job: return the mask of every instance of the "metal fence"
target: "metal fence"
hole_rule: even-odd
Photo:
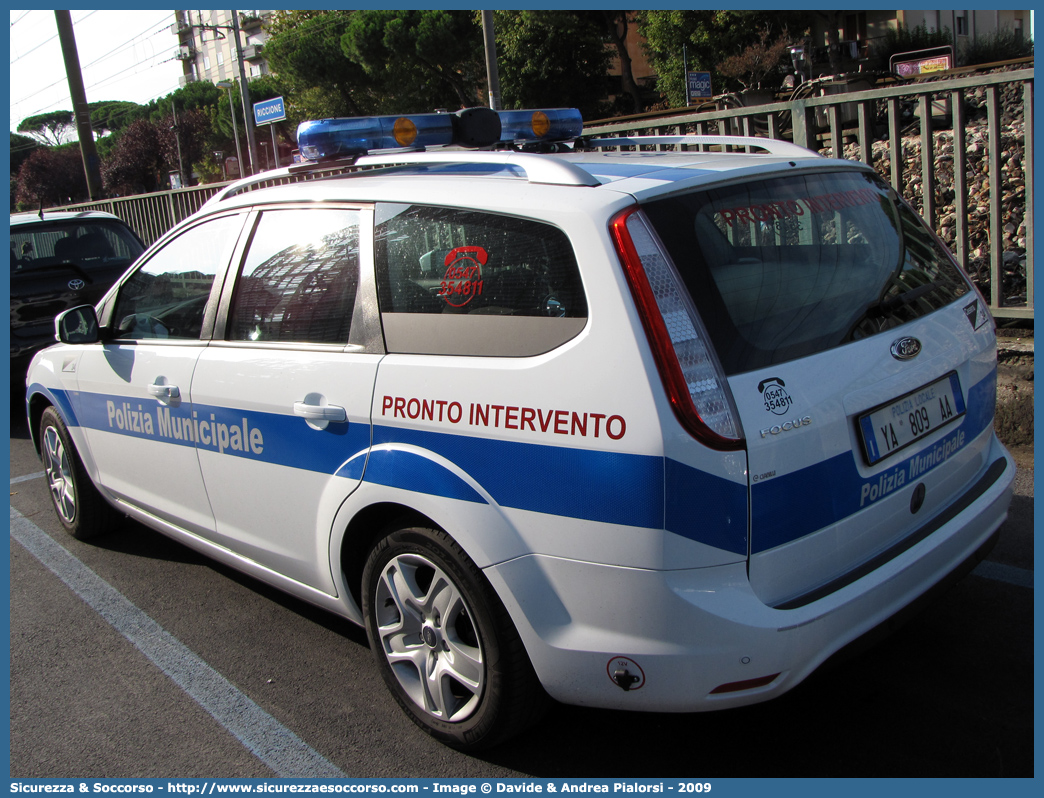
[[[791,140],[810,149],[874,165],[899,193],[908,199],[951,248],[983,289],[995,317],[1006,319],[1033,319],[1033,221],[1033,69],[1019,70],[897,85],[751,106],[702,110],[652,119],[632,119],[585,127],[585,134],[604,136],[736,133]],[[974,109],[985,120],[972,125],[968,109]],[[980,243],[973,247],[968,240],[974,229]],[[913,169],[907,161],[919,150]],[[936,158],[941,143],[945,150],[941,159]],[[1008,113],[1002,114],[1002,92]],[[969,152],[973,131],[976,146]],[[973,183],[981,192],[972,194]],[[1020,113],[1010,113],[1013,104]]]
[[[815,96],[795,96],[788,101],[744,107],[701,109],[652,118],[635,118],[585,126],[584,135],[699,134],[726,133],[784,138],[806,147],[872,164],[923,214],[983,288],[994,316],[1004,319],[1033,319],[1033,69],[1029,69],[953,78]],[[126,220],[148,244],[198,209],[227,182],[146,195],[80,204],[72,208],[108,211]],[[1014,93],[1021,122],[1015,126],[1001,111],[1002,92],[1010,109]],[[969,131],[982,128],[976,135],[985,142],[983,153],[969,154]],[[985,108],[985,121],[976,127],[970,123],[968,108],[976,108],[977,119]],[[289,182],[309,178],[305,173],[266,182]],[[976,196],[969,192],[972,181],[986,189]],[[935,153],[945,146],[941,169]],[[1014,178],[1011,164],[1018,162],[1020,177]],[[907,162],[918,149],[912,170]]]

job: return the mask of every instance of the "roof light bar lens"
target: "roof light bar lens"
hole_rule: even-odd
[[[453,114],[416,114],[405,116],[388,116],[328,119],[302,122],[298,128],[298,145],[303,157],[309,160],[319,161],[364,154],[371,150],[435,146],[452,144],[454,140]]]
[[[453,113],[431,113],[390,116],[339,118],[302,122],[298,128],[298,145],[303,158],[312,161],[323,161],[362,155],[375,150],[434,147],[452,145],[467,147],[488,147],[499,142],[558,141],[573,139],[581,134],[583,127],[582,117],[577,109],[547,109],[516,111],[495,111],[482,107],[473,107]]]
[[[559,141],[577,138],[583,131],[583,122],[579,110],[568,108],[553,109],[523,110],[517,111],[497,111],[501,121],[501,141]]]

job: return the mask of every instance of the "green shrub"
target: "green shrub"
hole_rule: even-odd
[[[1014,29],[1005,27],[990,34],[978,37],[975,41],[966,43],[960,50],[959,63],[965,66],[970,66],[1033,56],[1034,49],[1032,40],[1017,35]]]
[[[894,29],[888,29],[883,39],[874,44],[870,57],[875,69],[887,69],[891,57],[896,54],[954,45],[951,31],[947,27],[937,31],[929,31],[925,25],[909,28],[900,24]]]

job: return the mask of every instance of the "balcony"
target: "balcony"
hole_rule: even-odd
[[[242,48],[242,53],[244,60],[251,61],[255,61],[260,60],[264,57],[263,52],[264,46],[259,44],[255,45],[248,45]]]
[[[177,36],[192,32],[192,25],[188,18],[181,16],[182,12],[176,12],[176,22],[171,27],[171,34]]]
[[[239,16],[239,23],[241,28],[245,31],[251,31],[262,27],[263,21],[259,11],[242,11]]]
[[[193,47],[187,45],[183,45],[174,51],[174,58],[183,61],[189,61],[194,59],[196,54]]]

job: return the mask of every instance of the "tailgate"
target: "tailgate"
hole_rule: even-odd
[[[788,602],[852,571],[916,531],[960,497],[987,464],[996,393],[996,352],[992,324],[984,323],[974,293],[921,320],[848,345],[731,378],[730,383],[747,437],[750,481],[750,580],[755,591],[768,605]]]

